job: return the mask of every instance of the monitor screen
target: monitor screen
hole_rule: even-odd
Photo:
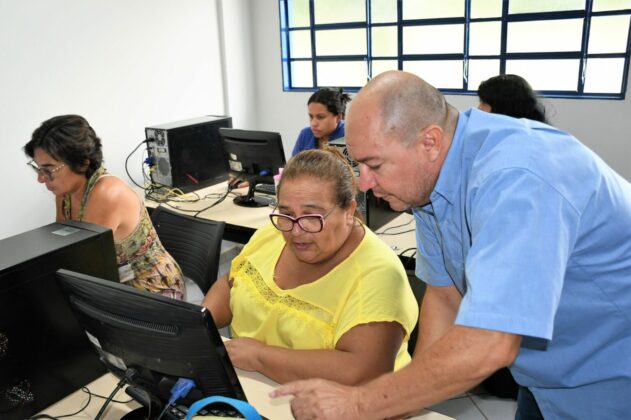
[[[125,285],[105,281],[101,279],[60,269],[57,275],[60,284],[80,324],[104,363],[111,372],[122,379],[130,368],[138,372],[127,392],[153,413],[160,412],[168,401],[171,388],[179,378],[192,379],[196,385],[180,403],[186,406],[206,396],[217,395],[246,400],[245,394],[229,359],[222,340],[209,312],[206,308],[154,294]]]
[[[0,240],[0,420],[23,420],[42,410],[97,378],[106,372],[82,331],[55,280],[55,273],[60,267],[98,276],[113,281],[118,281],[118,275],[112,231],[93,224],[70,221],[63,221],[44,226]]]
[[[222,139],[228,165],[232,175],[248,181],[250,185],[247,196],[234,198],[234,204],[251,207],[260,207],[269,205],[273,200],[255,196],[253,191],[257,183],[274,184],[273,178],[286,163],[283,146],[280,134],[273,132],[242,130],[238,129],[220,128],[219,132]]]

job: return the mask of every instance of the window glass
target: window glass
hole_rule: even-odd
[[[585,71],[585,81],[584,92],[589,93],[621,93],[622,77],[624,73],[624,59],[620,58],[592,58],[587,60],[587,65]]]
[[[502,0],[471,0],[471,5],[470,12],[472,18],[484,18],[501,17],[502,13]]]
[[[631,9],[631,0],[593,0],[592,11],[597,12],[614,10]]]
[[[581,51],[581,46],[583,23],[583,19],[566,19],[564,20],[550,20],[526,22],[512,22],[508,24],[507,47],[507,52],[544,52],[567,51]]]
[[[397,21],[397,0],[373,0],[371,3],[371,19],[373,23],[388,23]]]
[[[309,13],[309,0],[287,0],[288,12],[288,17],[289,27],[304,27],[310,25]]]
[[[571,92],[577,90],[577,83],[579,72],[579,59],[557,59],[555,60],[507,60],[506,65],[506,74],[517,74],[525,78],[530,83],[534,90],[548,90],[567,91]]]
[[[315,89],[325,86],[340,86],[352,91],[364,85],[367,78],[398,67],[417,73],[440,89],[448,89],[450,93],[474,93],[481,81],[501,73],[515,73],[525,77],[543,96],[624,98],[630,62],[631,0],[279,0],[282,80],[284,90],[301,89]]]
[[[361,22],[366,20],[366,12],[365,8],[366,2],[365,0],[314,0],[314,12],[315,24],[325,24],[345,22]]]
[[[495,21],[491,22],[475,22],[470,24],[470,38],[469,51],[470,55],[496,55],[500,54],[501,42],[501,22]]]
[[[456,89],[462,89],[463,81],[462,67],[463,67],[462,61],[458,60],[445,60],[443,61],[407,61],[403,63],[403,70],[416,74],[434,86],[439,86],[443,88]]]
[[[489,59],[487,60],[475,60],[471,59],[468,64],[468,89],[476,92],[481,82],[489,78],[500,74],[500,61],[496,59],[494,60]]]
[[[627,36],[629,29],[629,15],[620,15],[616,16],[594,16],[591,21],[589,42],[588,49],[588,53],[592,54],[597,53],[614,53],[625,52],[627,44]]]
[[[398,64],[397,60],[372,60],[372,76],[373,78],[379,74],[386,71],[393,70],[398,70]]]
[[[372,30],[372,56],[392,56],[396,57],[398,53],[397,32],[397,26],[386,26],[384,27],[374,27]]]
[[[289,31],[290,45],[290,58],[307,58],[311,57],[311,45],[310,30],[297,30],[295,31]]]
[[[403,6],[402,12],[404,20],[417,19],[442,18],[445,17],[459,17],[464,16],[464,0],[442,0],[438,1],[434,0],[402,0]]]
[[[313,82],[313,76],[312,72],[311,61],[295,61],[291,63],[291,83],[293,87],[300,88],[309,88],[314,87]]]
[[[403,54],[432,54],[463,53],[464,25],[454,24],[451,25],[407,26],[403,28]]]
[[[361,87],[366,84],[368,78],[366,62],[362,61],[345,61],[343,62],[321,62],[317,63],[317,82],[318,86],[336,86]]]
[[[324,30],[316,31],[316,55],[320,56],[335,55],[359,55],[367,53],[366,42],[366,33],[365,29],[336,29],[334,30]]]
[[[585,0],[509,0],[509,14],[530,13],[549,12],[575,10],[584,10],[585,4]]]

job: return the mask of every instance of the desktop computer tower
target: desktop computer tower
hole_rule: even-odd
[[[197,189],[228,180],[228,170],[221,140],[218,130],[222,127],[232,128],[232,118],[225,116],[204,116],[196,118],[157,125],[145,128],[151,177],[152,182],[158,185],[189,191]]]
[[[0,240],[0,420],[22,420],[30,417],[104,374],[106,370],[74,316],[55,278],[56,269],[64,268],[117,282],[119,278],[112,231],[97,225],[73,221],[63,221],[44,226]]]
[[[360,191],[357,195],[356,199],[358,203],[358,212],[362,215],[367,226],[374,231],[382,227],[401,213],[391,209],[387,201],[374,196],[373,191],[369,190],[365,192]],[[341,153],[346,159],[359,180],[359,164],[353,160],[347,150],[344,137],[329,142],[329,146],[337,147]]]

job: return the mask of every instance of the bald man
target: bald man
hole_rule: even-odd
[[[272,396],[293,395],[292,410],[297,419],[379,419],[410,413],[466,391],[502,367],[509,366],[520,387],[516,418],[628,418],[631,414],[631,198],[631,186],[573,136],[542,123],[481,112],[475,108],[461,113],[447,103],[439,91],[415,75],[396,71],[379,74],[356,95],[346,121],[346,141],[349,152],[360,165],[360,187],[386,199],[395,210],[413,209],[418,245],[416,276],[428,284],[420,313],[420,335],[411,365],[358,387],[348,387],[317,379],[291,383],[277,389]]]

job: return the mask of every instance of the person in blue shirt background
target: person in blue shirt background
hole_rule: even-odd
[[[346,109],[346,105],[351,99],[349,94],[343,92],[342,88],[322,88],[311,95],[307,103],[310,125],[301,130],[295,144],[292,153],[292,157],[303,150],[316,149],[320,149],[328,143],[328,141],[344,137],[345,133],[344,128],[344,118]]]
[[[438,90],[410,72],[392,71],[377,75],[355,97],[346,122],[346,146],[360,169],[360,187],[386,199],[394,210],[412,209],[415,216],[418,248],[416,276],[428,284],[420,310],[419,337],[411,364],[394,373],[385,375],[354,388],[319,379],[288,383],[274,391],[273,396],[294,395],[291,404],[295,419],[366,419],[389,418],[432,405],[466,391],[502,367],[508,366],[520,387],[516,419],[628,419],[631,409],[631,185],[572,135],[545,124],[472,109],[459,113]]]

